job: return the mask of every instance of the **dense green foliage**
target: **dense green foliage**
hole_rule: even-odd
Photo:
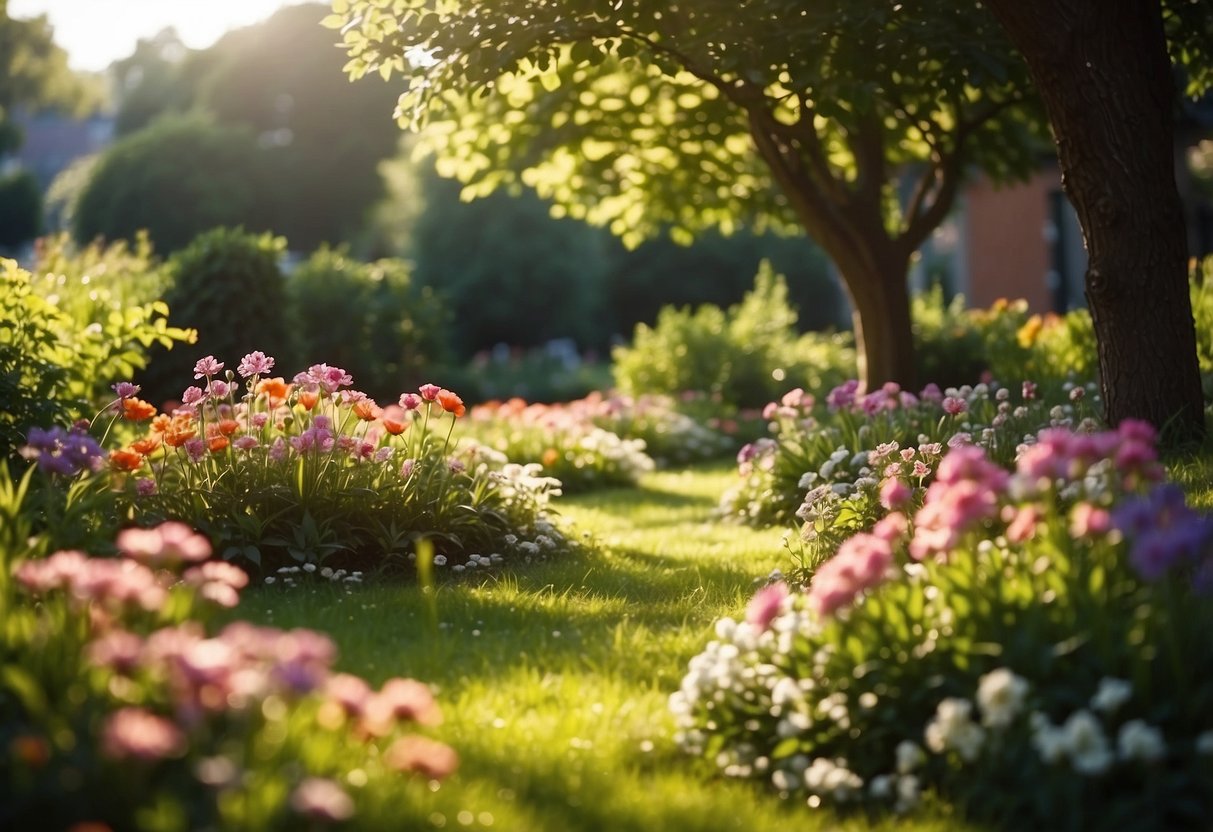
[[[30,172],[19,172],[0,178],[0,250],[10,249],[33,240],[41,231],[42,200],[40,191],[36,178]]]
[[[108,240],[133,239],[137,232],[146,229],[158,250],[168,254],[184,247],[198,234],[219,226],[243,225],[259,230],[271,227],[262,200],[262,160],[253,136],[245,130],[214,125],[200,118],[165,118],[149,128],[112,144],[101,156],[77,204],[73,224],[73,237],[84,244],[99,236]]]
[[[789,304],[786,283],[764,262],[756,277],[754,287],[739,303],[727,309],[705,304],[696,309],[664,307],[655,326],[638,325],[631,344],[613,349],[614,374],[617,386],[626,393],[637,394],[647,392],[677,395],[685,391],[698,391],[718,397],[723,404],[738,407],[760,407],[792,387],[827,390],[854,372],[854,353],[846,344],[846,336],[799,333],[796,312]]]
[[[156,403],[178,397],[192,375],[190,370],[202,355],[242,355],[256,349],[288,359],[293,353],[293,342],[289,327],[285,279],[278,264],[285,242],[268,234],[258,235],[235,229],[216,229],[197,236],[188,246],[173,255],[167,263],[169,284],[164,294],[174,324],[195,329],[198,343],[188,349],[154,352],[146,372],[139,374],[145,397]]]
[[[358,379],[361,390],[379,400],[393,400],[403,389],[425,383],[433,366],[443,364],[448,351],[450,314],[431,288],[418,286],[407,263],[400,260],[382,260],[371,263],[360,262],[343,251],[321,248],[293,271],[286,285],[291,327],[295,335],[299,360],[305,365],[327,362],[342,367]]]

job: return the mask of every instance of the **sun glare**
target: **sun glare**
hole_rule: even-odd
[[[138,39],[151,37],[167,27],[173,27],[188,47],[199,48],[210,46],[226,31],[263,20],[280,7],[297,4],[289,0],[9,0],[8,11],[13,18],[24,18],[46,14],[54,28],[56,42],[68,52],[70,65],[79,70],[102,70],[113,61],[131,55]]]

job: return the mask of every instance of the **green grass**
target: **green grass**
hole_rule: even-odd
[[[360,829],[492,828],[507,830],[759,830],[894,829],[921,832],[967,828],[941,808],[915,819],[844,817],[781,800],[759,783],[724,781],[707,764],[681,755],[673,745],[666,698],[676,689],[690,657],[703,648],[716,617],[742,614],[756,578],[787,566],[779,529],[759,531],[715,523],[711,511],[736,472],[722,463],[688,472],[652,474],[638,487],[563,499],[559,506],[566,525],[596,543],[586,554],[509,573],[497,573],[441,584],[431,596],[412,585],[371,584],[350,593],[328,586],[250,592],[238,612],[241,616],[282,627],[306,626],[328,632],[340,645],[340,667],[377,682],[394,675],[413,676],[434,686],[446,717],[437,735],[459,750],[462,769],[439,787],[403,779],[391,788],[364,795]]]

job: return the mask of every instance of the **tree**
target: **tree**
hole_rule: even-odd
[[[1164,5],[1157,0],[1106,3],[1099,0],[988,0],[988,5],[1025,58],[1052,125],[1066,193],[1074,205],[1083,230],[1088,256],[1085,289],[1096,333],[1105,416],[1113,424],[1131,416],[1173,428],[1179,436],[1198,436],[1204,433],[1203,405],[1187,276],[1185,227],[1174,175],[1175,79],[1168,56],[1168,29],[1173,56],[1188,69],[1191,93],[1207,87],[1213,76],[1213,1],[1175,0]]]
[[[68,66],[66,53],[54,43],[52,27],[44,16],[26,20],[9,17],[7,0],[0,0],[0,156],[21,146],[20,130],[12,123],[12,109],[18,105],[35,109],[55,106],[80,109],[90,103],[90,95],[94,93]]]
[[[975,0],[925,0],[908,8],[891,0],[824,0],[811,4],[766,0],[698,0],[694,3],[489,0],[437,3],[430,0],[335,0],[326,25],[342,29],[351,76],[403,74],[409,81],[397,114],[413,126],[430,125],[422,140],[437,153],[441,172],[463,180],[468,197],[525,184],[555,202],[553,210],[607,226],[632,244],[669,226],[682,239],[710,227],[801,227],[834,261],[848,289],[861,358],[860,371],[868,383],[913,382],[914,366],[906,273],[914,253],[949,213],[964,173],[976,167],[999,180],[1027,173],[1040,128],[1022,66],[999,26]]]

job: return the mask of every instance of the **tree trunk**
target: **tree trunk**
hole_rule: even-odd
[[[871,263],[860,264],[836,258],[852,307],[852,316],[858,363],[858,376],[865,390],[873,390],[888,382],[895,382],[908,391],[916,391],[916,372],[906,263],[895,258],[887,258]]]
[[[1178,439],[1204,435],[1203,406],[1186,269],[1187,250],[1183,216],[1174,177],[1173,110],[1174,89],[1158,0],[987,0],[987,4],[1024,56],[1047,111],[1053,129],[1066,192],[1081,222],[1089,259],[1085,288],[1096,334],[1105,417],[1113,425],[1129,417],[1144,419]]]

